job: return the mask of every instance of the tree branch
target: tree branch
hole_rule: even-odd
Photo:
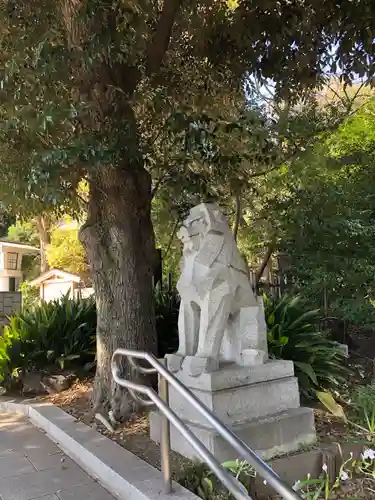
[[[156,180],[151,192],[151,198],[152,200],[155,196],[158,190],[168,175],[170,175],[176,167],[174,166],[168,170],[166,169],[164,173],[160,176],[158,180]]]
[[[276,243],[276,238],[273,238],[268,247],[267,250],[260,267],[256,273],[255,278],[255,285],[258,286],[259,282],[270,259],[275,249]]]
[[[169,172],[166,172],[157,180],[153,188],[152,189],[151,194],[151,198],[152,200],[155,196],[158,190],[158,189],[164,180],[168,173]]]
[[[163,258],[166,259],[167,256],[170,250],[175,236],[178,228],[178,226],[181,220],[181,216],[178,216],[174,226],[172,232],[168,245]]]
[[[46,250],[48,246],[51,242],[50,235],[50,226],[49,221],[45,215],[41,214],[36,217],[36,224],[39,236],[40,244],[40,254],[41,258],[40,267],[41,274],[49,270],[49,266],[47,258]]]
[[[345,98],[342,97],[332,86],[328,86],[328,88],[337,98],[346,109],[349,117],[352,111],[353,107],[353,106],[362,89],[369,83],[369,79],[365,81],[361,82],[357,89],[352,97],[350,97],[346,89],[346,84],[345,86],[344,84],[343,91]]]
[[[159,71],[166,52],[167,52],[172,32],[173,24],[181,4],[181,0],[164,0],[163,6],[157,26],[154,34],[147,50],[146,72],[149,76],[154,74]]]
[[[249,175],[248,178],[253,178],[265,175],[281,167],[284,163],[288,161],[288,159],[287,159],[282,162],[275,165],[267,169],[259,171]]]
[[[76,192],[75,194],[79,200],[84,204],[82,205],[86,207],[88,205],[88,201],[83,198],[80,194]]]
[[[236,193],[235,196],[236,211],[235,214],[235,221],[233,231],[234,238],[237,243],[237,241],[238,231],[241,218],[241,201],[240,197],[238,193]]]

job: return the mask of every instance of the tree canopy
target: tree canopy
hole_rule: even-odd
[[[368,314],[372,307],[368,307],[374,295],[374,209],[373,132],[374,122],[371,118],[375,97],[371,97],[335,129],[319,135],[304,155],[294,158],[292,162],[264,177],[255,197],[247,202],[244,216],[248,227],[243,231],[240,242],[247,250],[250,255],[256,255],[258,248],[273,242],[273,254],[280,252],[288,257],[289,284],[293,281],[299,290],[321,305],[324,291],[328,294],[330,313],[355,321],[374,320],[374,314]],[[361,314],[367,308],[367,315]]]
[[[98,315],[98,359],[95,398],[96,407],[112,408],[120,415],[129,410],[128,401],[111,379],[109,367],[112,351],[123,344],[136,349],[156,350],[151,280],[155,257],[155,241],[151,218],[151,197],[160,190],[160,199],[166,199],[179,189],[186,192],[186,204],[206,197],[205,178],[221,179],[226,186],[225,192],[235,196],[246,183],[252,153],[251,141],[263,144],[271,162],[274,141],[283,142],[279,130],[276,137],[261,137],[257,132],[257,121],[251,125],[253,132],[241,147],[241,137],[231,136],[240,152],[239,159],[232,152],[232,143],[210,152],[201,147],[205,135],[210,137],[209,145],[228,131],[227,126],[251,114],[245,102],[251,80],[273,79],[276,99],[294,106],[310,88],[322,85],[328,72],[339,73],[345,83],[364,77],[371,80],[373,72],[375,5],[369,0],[344,1],[312,0],[287,2],[246,0],[213,2],[183,2],[176,0],[129,2],[125,0],[5,0],[0,16],[1,35],[0,68],[0,114],[2,123],[0,140],[1,198],[15,211],[39,214],[48,209],[61,214],[80,210],[82,199],[76,192],[82,180],[88,183],[87,220],[81,231],[81,239],[86,250],[96,294]],[[123,375],[134,377],[130,366],[123,364]],[[259,170],[264,164],[261,160],[252,165]],[[246,163],[241,156],[250,155]]]

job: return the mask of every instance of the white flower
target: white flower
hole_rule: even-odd
[[[341,473],[340,477],[342,481],[345,481],[349,479],[349,476],[345,470],[342,470]]]
[[[322,466],[322,469],[326,474],[328,470],[328,467],[326,463],[325,462]]]
[[[309,472],[307,475],[307,479],[310,480],[311,479],[311,475]]]
[[[366,449],[362,455],[362,459],[365,460],[374,460],[375,458],[375,451],[372,449]]]

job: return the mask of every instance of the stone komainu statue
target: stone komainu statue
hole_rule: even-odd
[[[201,204],[193,208],[177,234],[183,245],[183,256],[181,262],[181,273],[177,285],[181,298],[179,317],[179,349],[176,355],[168,356],[169,368],[173,371],[179,370],[181,366],[189,371],[191,375],[198,375],[204,371],[214,371],[218,369],[220,360],[244,365],[264,362],[267,356],[267,346],[263,308],[259,304],[250,284],[247,267],[239,251],[226,219],[216,204]]]

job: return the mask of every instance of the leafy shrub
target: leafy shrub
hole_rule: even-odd
[[[22,308],[27,310],[31,309],[39,304],[41,300],[39,287],[31,286],[28,281],[21,282],[21,284],[19,289],[22,295]]]
[[[67,362],[75,361],[89,369],[95,367],[95,357],[96,309],[93,297],[85,299],[72,299],[67,295],[59,299],[49,302],[36,302],[30,297],[24,305],[24,309],[10,318],[10,325],[4,328],[4,334],[0,338],[0,381],[7,385],[18,372],[22,370],[35,368],[39,369],[49,365],[58,364],[62,369]],[[162,358],[166,353],[175,352],[178,348],[178,322],[179,300],[178,294],[174,291],[163,291],[157,286],[155,293],[156,326],[158,337],[158,353]]]
[[[5,326],[0,337],[0,381],[4,386],[8,387],[12,385],[13,380],[17,379],[21,370],[25,368],[26,362],[25,354],[26,350],[26,343],[21,339],[20,331],[15,328],[12,328],[12,322],[14,326],[14,320],[13,316],[10,320],[10,326]]]
[[[96,312],[95,303],[92,298],[84,299],[70,299],[69,294],[59,299],[49,302],[43,302],[37,307],[17,313],[10,318],[10,324],[4,328],[4,333],[0,340],[0,377],[4,380],[9,380],[15,370],[23,369],[42,368],[56,363],[63,369],[66,363],[75,360],[81,363],[92,361],[95,351]]]
[[[214,491],[214,487],[210,478],[211,472],[209,468],[206,464],[198,462],[192,462],[181,471],[181,473],[177,479],[180,484],[187,489],[191,491],[197,495],[204,500],[211,500],[215,498]]]
[[[192,461],[188,466],[184,468],[178,480],[181,485],[193,492],[203,500],[222,500],[228,498],[228,492],[221,482],[216,478],[214,474],[206,464]],[[251,481],[256,475],[254,470],[246,461],[237,459],[221,463],[221,467],[232,475],[234,479],[238,482],[238,485],[247,495],[250,488]]]
[[[155,307],[156,327],[158,343],[158,356],[161,357],[168,353],[172,353],[177,351],[179,345],[178,330],[178,319],[180,299],[178,294],[175,290],[169,291],[165,291],[160,288],[160,286],[156,286],[154,291]]]
[[[265,296],[265,314],[268,332],[268,349],[271,357],[293,361],[295,366],[295,373],[298,378],[301,394],[308,399],[315,398],[316,390],[328,389],[337,386],[346,381],[349,371],[345,365],[345,357],[335,341],[330,340],[326,332],[320,331],[319,326],[320,317],[319,310],[309,310],[298,295],[293,297],[286,295],[281,299],[272,299]]]
[[[353,422],[367,429],[373,440],[375,433],[375,384],[369,384],[369,385],[357,387],[351,395],[352,418]]]
[[[335,316],[341,319],[357,325],[366,325],[370,327],[375,327],[375,310],[373,301],[359,296],[355,298],[340,297],[330,302],[329,313],[330,315]]]

